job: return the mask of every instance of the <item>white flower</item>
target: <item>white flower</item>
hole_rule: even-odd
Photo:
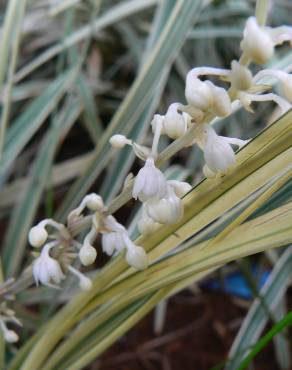
[[[110,215],[105,218],[104,223],[104,228],[102,232],[102,237],[101,239],[103,252],[110,256],[115,252],[119,252],[123,249],[125,248],[125,244],[124,240],[122,236],[126,231],[125,227],[118,222],[112,215]]]
[[[181,105],[178,103],[174,103],[169,106],[169,107],[165,115],[163,123],[164,133],[172,139],[176,139],[182,136],[186,133],[187,129],[187,121],[183,115],[179,113],[178,112],[178,107]]]
[[[149,216],[155,221],[162,224],[173,224],[178,222],[182,218],[183,214],[183,204],[181,199],[176,195],[174,189],[169,184],[167,187],[167,192],[166,196],[162,199],[158,201],[148,201],[146,204],[146,210]]]
[[[115,252],[119,252],[126,247],[121,232],[110,232],[108,233],[103,233],[101,239],[103,252],[110,256]]]
[[[231,106],[231,101],[229,96],[225,89],[214,85],[213,90],[213,94],[214,98],[213,103],[212,110],[216,116],[222,117],[226,117],[230,115],[232,111]]]
[[[204,111],[208,109],[213,105],[213,84],[208,81],[202,81],[198,78],[196,73],[192,70],[188,72],[186,79],[185,94],[187,102],[191,105],[200,110]]]
[[[236,145],[240,147],[248,142],[246,141],[234,138],[230,138],[217,135],[214,129],[208,124],[198,126],[197,135],[196,141],[203,151],[204,153],[204,158],[209,171],[213,171],[210,173],[215,173],[219,172],[224,173],[232,166],[235,164],[235,155],[231,146],[231,145]]]
[[[257,73],[254,77],[254,82],[257,82],[263,78],[268,76],[278,79],[280,83],[281,92],[288,101],[292,102],[292,74],[287,74],[289,73],[280,70],[272,69],[264,69]]]
[[[143,248],[134,244],[127,234],[126,233],[122,235],[127,249],[126,256],[126,260],[129,265],[139,270],[142,270],[148,267],[148,260],[147,255]]]
[[[86,205],[88,209],[95,212],[104,208],[104,204],[102,198],[98,195],[94,193],[90,193],[92,194],[89,194],[84,198]]]
[[[245,66],[241,65],[238,61],[234,60],[231,63],[231,71],[229,77],[229,79],[231,83],[232,88],[243,91],[248,90],[252,85],[252,74],[250,70]]]
[[[201,81],[198,77],[198,69],[194,69],[189,71],[186,78],[186,83],[185,94],[187,102],[192,106],[202,111],[207,111],[209,110],[218,116],[223,117],[230,115],[231,111],[231,102],[228,94],[225,89],[216,86],[210,81]]]
[[[96,259],[97,255],[97,251],[96,250],[92,245],[88,244],[82,246],[79,252],[79,258],[81,262],[84,266],[88,266],[92,264]]]
[[[164,176],[162,172],[155,166],[153,157],[149,157],[146,161],[144,166],[138,173],[135,180],[133,189],[132,194],[134,199],[138,198],[141,202],[145,202],[150,199],[154,199],[158,200],[164,197],[166,193],[166,181]]]
[[[156,222],[150,217],[148,215],[145,208],[145,205],[143,205],[142,213],[142,217],[141,218],[138,222],[137,226],[140,233],[145,236],[153,234],[158,228],[159,228],[160,224]]]
[[[38,225],[36,225],[30,229],[28,236],[29,243],[34,247],[39,247],[43,245],[46,241],[48,237],[48,233],[45,228],[45,227]]]
[[[116,134],[111,137],[109,141],[112,147],[120,149],[124,147],[125,145],[130,144],[131,144],[131,141],[125,136],[120,134]]]
[[[39,282],[44,285],[52,286],[51,283],[56,284],[60,284],[61,280],[65,278],[65,276],[62,271],[61,267],[58,261],[49,255],[49,250],[57,244],[54,241],[45,245],[42,250],[40,255],[33,263],[33,275],[37,286]]]
[[[5,323],[5,319],[1,319],[0,321],[0,325],[4,338],[5,341],[9,343],[14,343],[18,341],[19,339],[19,338],[18,334],[14,331],[7,328]]]
[[[186,194],[192,189],[192,186],[188,183],[183,181],[173,180],[168,180],[167,182],[173,189],[176,195],[181,198]]]
[[[263,64],[267,63],[269,59],[273,56],[274,50],[274,42],[272,38],[265,28],[259,26],[255,17],[249,17],[246,23],[243,35],[243,39],[240,45],[242,50],[248,55],[248,57],[258,64]]]
[[[17,333],[12,330],[6,330],[4,333],[4,338],[6,342],[10,343],[14,343],[18,341],[19,339],[19,337]]]
[[[148,267],[148,260],[147,255],[143,248],[139,246],[135,246],[135,248],[128,249],[126,255],[126,260],[128,264],[138,270],[142,270]]]
[[[81,262],[84,266],[87,266],[93,263],[94,263],[95,260],[97,256],[97,252],[95,248],[94,248],[92,244],[95,240],[98,234],[98,230],[93,223],[92,226],[89,232],[85,237],[83,243],[83,244],[79,252],[79,258]]]
[[[215,130],[210,127],[206,125],[207,131],[207,135],[206,142],[204,148],[204,158],[207,165],[210,170],[214,172],[220,172],[225,173],[229,168],[235,164],[235,156],[232,148],[229,143],[227,139],[223,137],[216,134]]]

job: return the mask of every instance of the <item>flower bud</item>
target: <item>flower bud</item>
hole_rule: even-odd
[[[109,256],[113,255],[114,251],[120,252],[121,250],[125,248],[125,243],[121,235],[122,232],[111,232],[102,234],[102,248],[104,253],[105,253]]]
[[[153,157],[149,157],[146,161],[144,166],[138,173],[135,180],[132,193],[134,199],[139,199],[142,203],[150,199],[162,199],[166,192],[166,181],[164,176],[162,172],[155,166]]]
[[[181,198],[186,194],[192,189],[192,186],[186,182],[174,180],[169,180],[167,183],[172,187],[176,195],[180,198]]]
[[[228,142],[227,138],[217,135],[214,129],[209,125],[205,125],[205,129],[207,132],[207,137],[206,142],[204,148],[204,157],[206,164],[211,171],[215,173],[218,172],[225,173],[229,168],[235,164],[235,156],[232,148]]]
[[[176,139],[182,136],[186,133],[187,127],[187,122],[184,118],[182,114],[178,113],[177,109],[180,104],[178,103],[174,103],[169,106],[163,122],[163,125],[165,134],[171,138],[172,139]]]
[[[142,218],[139,220],[137,226],[140,233],[141,234],[145,236],[153,234],[159,227],[160,225],[152,219],[146,214],[143,214]]]
[[[126,258],[127,263],[131,266],[138,270],[144,270],[148,265],[148,258],[146,253],[142,247],[138,246],[132,247],[127,249]]]
[[[129,141],[126,137],[126,136],[120,134],[116,134],[111,137],[109,141],[112,147],[119,149],[123,148],[125,145],[129,143]]]
[[[230,115],[232,111],[230,98],[228,94],[224,88],[214,86],[213,92],[214,96],[213,110],[216,115],[220,117],[226,117]]]
[[[39,247],[43,245],[46,241],[48,237],[48,234],[45,228],[37,225],[37,226],[32,227],[29,232],[28,237],[29,243],[34,247]]]
[[[231,85],[234,89],[244,91],[249,89],[252,85],[252,74],[250,70],[246,67],[242,65],[235,60],[234,59],[231,63],[231,71],[229,77],[231,84]]]
[[[213,95],[212,86],[213,84],[208,81],[202,82],[192,70],[188,72],[186,79],[185,95],[188,103],[198,109],[204,111],[208,109],[209,107],[213,105]]]
[[[274,50],[274,43],[271,37],[267,31],[263,28],[259,26],[257,22],[255,17],[251,17],[247,20],[243,35],[243,39],[240,45],[242,50],[257,64],[263,64],[267,63],[269,59],[273,56]]]
[[[176,196],[174,191],[171,186],[168,185],[166,197],[158,201],[148,201],[146,204],[146,210],[149,216],[155,221],[162,224],[173,224],[178,222],[182,218],[183,214],[183,204],[180,198]]]
[[[83,275],[79,277],[79,286],[81,290],[86,291],[90,290],[92,287],[92,282],[89,278],[84,275]]]
[[[4,334],[4,338],[6,342],[10,343],[14,343],[18,341],[19,339],[19,337],[17,333],[12,330],[5,330]]]
[[[94,193],[87,195],[86,204],[88,208],[92,211],[96,211],[101,210],[104,206],[104,204],[102,198],[98,195]]]
[[[82,247],[79,252],[79,258],[82,264],[85,266],[91,265],[95,261],[97,256],[97,252],[95,248],[92,246],[88,244],[83,246]]]

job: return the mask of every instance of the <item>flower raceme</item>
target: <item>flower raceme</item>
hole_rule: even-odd
[[[287,26],[273,28],[259,25],[255,17],[249,17],[246,23],[242,41],[240,45],[245,57],[231,62],[229,69],[216,68],[205,66],[191,69],[186,76],[185,89],[186,105],[176,102],[169,105],[164,115],[156,113],[151,122],[153,137],[151,148],[141,145],[121,134],[113,135],[109,141],[113,148],[122,149],[127,145],[131,146],[136,156],[145,163],[134,179],[127,177],[125,187],[133,183],[132,196],[142,202],[142,212],[137,224],[139,232],[144,235],[152,235],[162,224],[173,224],[180,221],[184,211],[182,197],[192,188],[188,183],[175,180],[167,180],[164,174],[156,165],[159,153],[159,142],[161,135],[166,135],[169,139],[180,141],[178,147],[183,148],[185,138],[194,145],[198,145],[203,152],[205,162],[202,174],[211,178],[218,174],[223,175],[236,165],[236,158],[232,146],[242,147],[247,141],[218,135],[210,123],[211,119],[217,117],[228,117],[232,112],[232,102],[236,100],[248,111],[252,112],[252,102],[272,101],[279,105],[283,113],[292,106],[292,75],[286,72],[273,69],[264,69],[253,75],[244,59],[260,64],[268,62],[275,52],[275,46],[292,40],[292,28]],[[60,285],[69,271],[78,278],[81,289],[90,289],[91,285],[89,278],[71,265],[77,257],[82,266],[93,265],[98,255],[94,246],[100,233],[103,252],[110,256],[123,253],[127,263],[137,269],[144,269],[148,266],[147,256],[143,248],[137,245],[129,238],[128,231],[108,211],[99,195],[92,193],[85,196],[77,208],[71,211],[68,216],[66,226],[51,219],[45,219],[31,229],[28,236],[29,244],[41,250],[33,263],[33,273],[36,283],[55,287]],[[279,80],[281,96],[273,92],[263,93],[267,87],[260,84],[261,80],[267,77]],[[76,240],[76,226],[84,221],[85,216],[90,219],[90,228],[83,241]],[[225,84],[230,84],[230,90],[218,85],[206,78],[212,76]]]

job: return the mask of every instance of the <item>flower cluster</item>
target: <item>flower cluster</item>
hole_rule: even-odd
[[[143,248],[134,244],[129,237],[126,229],[111,215],[107,215],[107,210],[101,197],[94,192],[85,196],[79,206],[68,214],[67,226],[59,223],[51,219],[45,219],[31,229],[28,236],[29,242],[33,247],[42,249],[33,263],[33,274],[36,284],[40,283],[47,286],[58,288],[60,284],[66,277],[69,272],[77,277],[79,281],[79,285],[82,290],[87,290],[91,288],[92,284],[90,279],[76,268],[72,266],[73,262],[78,258],[80,262],[83,266],[88,266],[94,263],[97,257],[97,252],[94,246],[94,243],[99,233],[101,234],[102,246],[104,252],[110,256],[120,252],[126,250],[125,258],[129,265],[137,269],[142,269],[146,268],[148,263],[146,254]],[[77,223],[81,222],[84,217],[83,213],[86,209],[90,213],[91,221],[91,229],[85,237],[82,244],[77,241],[72,234],[72,230]],[[52,229],[49,234],[47,228]]]
[[[158,153],[158,145],[161,134],[167,134],[173,138],[177,138],[181,136],[186,132],[188,115],[182,114],[177,113],[178,104],[172,104],[169,108],[167,113],[164,117],[160,115],[156,114],[151,123],[154,135],[151,150],[150,148],[142,147],[121,135],[114,135],[110,140],[111,145],[116,148],[121,148],[125,145],[131,145],[139,158],[145,161],[143,168],[138,173],[134,181],[132,193],[133,198],[142,202],[142,216],[138,223],[138,228],[141,234],[146,235],[150,234],[156,231],[161,224],[174,224],[180,221],[183,215],[183,203],[181,198],[191,189],[191,186],[185,182],[174,180],[167,180],[163,173],[156,167],[155,163]]]
[[[206,177],[222,176],[236,165],[236,157],[232,146],[241,147],[248,141],[218,135],[210,123],[217,117],[228,117],[232,112],[233,102],[237,101],[247,110],[252,112],[252,102],[274,101],[283,113],[291,107],[292,95],[292,75],[275,69],[263,69],[254,76],[248,67],[249,62],[264,64],[272,57],[276,46],[292,39],[292,27],[284,26],[275,28],[259,26],[255,17],[251,17],[246,21],[241,48],[244,54],[239,61],[233,60],[229,69],[206,67],[194,68],[187,73],[185,91],[186,105],[176,102],[171,104],[164,115],[155,114],[151,123],[153,135],[152,147],[148,147],[136,143],[122,135],[118,134],[111,137],[110,144],[115,148],[121,149],[127,145],[131,146],[136,156],[145,163],[134,179],[126,178],[127,183],[132,183],[132,197],[142,203],[141,216],[138,222],[138,229],[142,235],[152,235],[160,226],[178,223],[182,219],[184,210],[182,198],[192,188],[186,181],[168,180],[157,166],[159,155],[159,142],[161,135],[166,135],[172,140],[178,140],[178,149],[191,145],[197,145],[203,152],[205,163],[202,171]],[[98,256],[94,245],[100,233],[103,251],[110,256],[123,252],[127,263],[137,269],[147,268],[147,256],[143,248],[135,244],[130,238],[126,229],[109,213],[100,196],[94,193],[85,196],[80,205],[69,214],[66,226],[51,219],[45,219],[31,229],[29,235],[29,241],[32,246],[41,249],[33,263],[33,274],[36,282],[57,288],[69,272],[78,277],[80,289],[91,289],[91,280],[76,268],[76,259],[84,266],[92,265]],[[90,218],[90,229],[81,244],[76,238],[76,225],[81,224],[84,217]],[[265,93],[267,86],[259,83],[266,77],[273,78],[280,82],[280,95],[271,92]],[[205,77],[212,76],[225,83],[220,87]],[[4,323],[2,319],[2,329],[5,334]],[[224,87],[227,83],[228,89]]]

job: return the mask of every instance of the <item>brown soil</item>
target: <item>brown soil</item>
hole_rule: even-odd
[[[222,293],[202,293],[197,295],[184,291],[169,300],[165,325],[163,332],[159,335],[155,335],[153,331],[153,311],[146,317],[133,329],[112,346],[91,369],[108,370],[205,370],[210,370],[217,366],[221,369],[220,364],[226,360],[230,347],[247,311],[247,301],[243,304],[231,297]],[[253,370],[280,370],[275,360],[273,345],[268,345],[256,358]]]

